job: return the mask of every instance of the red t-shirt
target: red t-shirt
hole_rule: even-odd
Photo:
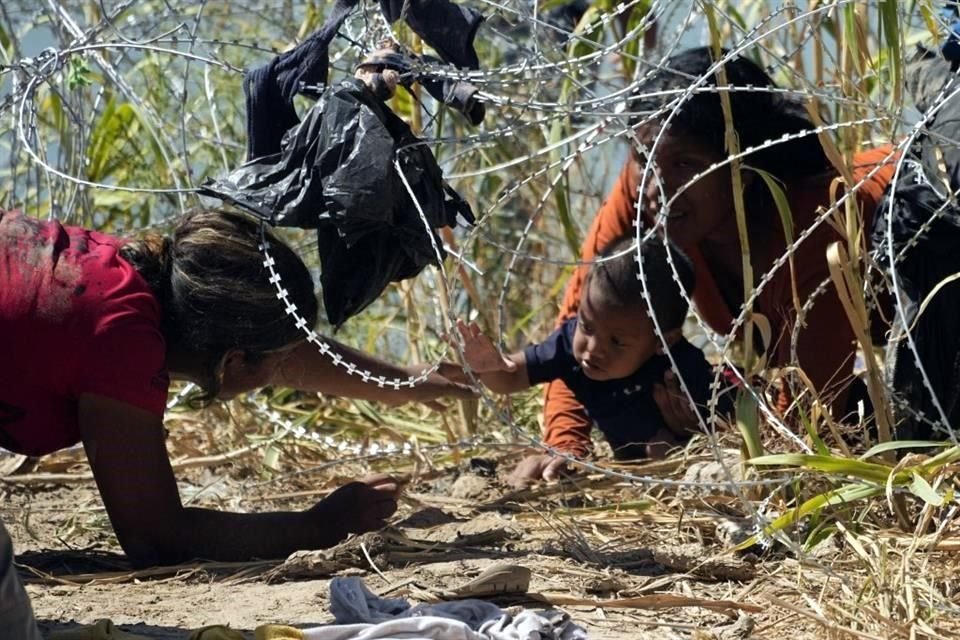
[[[93,394],[117,400],[162,416],[170,382],[165,367],[165,342],[161,329],[159,304],[141,275],[117,253],[124,241],[104,234],[32,218],[16,212],[0,213],[0,446],[19,453],[43,455],[80,442],[77,407],[80,394]]]

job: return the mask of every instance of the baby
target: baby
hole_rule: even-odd
[[[643,297],[643,283],[637,278],[636,245],[630,236],[613,243],[591,267],[585,281],[577,317],[568,319],[544,341],[509,356],[502,355],[477,325],[458,322],[466,362],[487,388],[499,393],[511,393],[556,379],[563,379],[611,445],[617,460],[664,456],[671,446],[689,438],[689,430],[670,429],[654,399],[654,388],[672,375],[670,360],[664,353],[664,341],[699,411],[705,411],[713,373],[702,352],[683,338],[681,329],[689,308],[673,279],[663,239],[648,239],[641,247],[644,273],[652,307],[665,341],[657,337]],[[688,258],[671,244],[670,255],[684,290],[693,292],[694,270]],[[697,427],[696,414],[690,410],[690,429]],[[730,405],[725,397],[721,403],[722,410]]]

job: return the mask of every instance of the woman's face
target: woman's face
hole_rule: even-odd
[[[289,355],[301,343],[297,343],[265,354],[258,358],[248,359],[243,351],[238,349],[232,350],[225,356],[222,368],[221,386],[217,398],[221,400],[229,400],[241,393],[257,389],[272,383],[278,369]]]
[[[647,160],[643,154],[634,157],[634,170],[638,185],[642,179],[640,205],[644,213],[657,221],[663,201],[668,205],[663,219],[667,237],[683,247],[690,248],[705,240],[720,243],[738,240],[729,165],[725,165],[702,176],[690,185],[689,181],[723,158],[688,135],[666,129],[653,147],[660,125],[652,123],[638,129],[639,140],[654,157],[644,178],[644,170]]]

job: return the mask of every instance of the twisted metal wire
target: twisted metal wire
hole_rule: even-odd
[[[473,243],[508,257],[496,304],[498,339],[503,347],[511,301],[523,296],[523,269],[535,264],[550,268],[579,267],[596,262],[540,254],[526,248],[549,220],[549,206],[560,184],[583,175],[586,162],[623,152],[623,142],[638,146],[645,158],[636,196],[636,247],[648,233],[670,233],[666,223],[672,203],[711,171],[728,171],[732,163],[802,136],[834,135],[844,129],[867,130],[881,140],[901,136],[894,148],[899,153],[925,132],[928,121],[960,91],[948,84],[932,102],[934,106],[913,122],[900,104],[888,108],[867,96],[842,95],[836,86],[818,86],[788,63],[807,52],[824,17],[855,0],[842,0],[804,11],[792,4],[770,10],[748,29],[720,11],[730,29],[729,53],[685,89],[661,97],[665,107],[648,115],[628,111],[630,99],[651,75],[666,68],[670,56],[686,46],[704,43],[705,24],[701,1],[673,2],[655,0],[644,18],[615,37],[612,25],[642,4],[637,0],[619,3],[590,23],[607,34],[600,44],[588,39],[589,29],[570,30],[532,12],[528,2],[481,0],[475,4],[491,16],[480,35],[489,34],[515,59],[475,72],[427,64],[435,76],[467,80],[479,88],[479,97],[495,115],[482,129],[466,132],[439,128],[424,132],[424,143],[445,151],[440,161],[454,186],[469,186],[489,177],[504,179],[499,193],[482,203],[476,226],[460,237],[461,248]],[[296,35],[280,19],[284,3],[231,3],[234,11],[247,12],[280,34],[272,45],[209,33],[222,18],[216,3],[163,2],[164,10],[139,12],[131,0],[109,7],[101,0],[101,18],[84,26],[61,1],[46,0],[19,22],[43,15],[59,28],[58,41],[30,56],[18,38],[11,43],[12,59],[0,61],[0,113],[15,134],[0,151],[10,164],[9,194],[26,206],[44,207],[51,216],[67,217],[87,199],[113,191],[162,199],[166,204],[146,225],[160,227],[197,202],[195,185],[205,176],[226,170],[244,145],[228,136],[239,115],[218,99],[213,73],[239,76],[244,65],[266,61],[264,54],[288,45]],[[788,87],[729,87],[730,92],[768,92],[782,96],[812,98],[823,104],[865,112],[864,117],[826,124],[748,148],[713,165],[668,194],[655,161],[663,132],[681,107],[697,93],[721,91],[706,84],[720,63],[759,51],[769,70],[786,76]],[[736,313],[730,332],[719,335],[694,311],[696,329],[717,353],[707,417],[697,419],[727,477],[725,482],[686,481],[638,475],[574,458],[527,434],[487,392],[481,393],[484,406],[522,443],[562,457],[572,464],[644,487],[672,487],[704,492],[733,490],[760,532],[772,521],[766,504],[755,505],[745,492],[757,486],[778,487],[790,481],[788,473],[757,480],[736,480],[720,449],[716,408],[721,389],[721,366],[732,367],[770,426],[801,452],[811,449],[773,409],[762,391],[738,372],[731,348],[758,298],[803,243],[873,176],[872,171],[816,217],[763,274]],[[86,157],[66,157],[66,150],[45,137],[45,102],[56,96],[84,144],[88,142],[95,120],[116,93],[135,107],[172,180],[164,187],[104,182],[86,178]],[[450,347],[441,341],[436,359],[418,375],[399,379],[377,376],[340,356],[314,327],[310,327],[287,295],[264,233],[260,248],[277,295],[308,341],[337,366],[366,383],[397,390],[419,386],[435,373]],[[438,274],[420,279],[438,301],[434,323],[438,333],[448,333],[459,311],[453,300],[464,293],[457,274],[462,264],[479,271],[462,250],[449,267],[410,185],[406,185],[439,263]],[[332,52],[333,74],[349,71],[351,57],[374,49],[384,35],[398,40],[396,29],[383,22],[370,1],[346,24]],[[135,71],[146,59],[167,61],[179,87],[173,112],[160,112],[145,97]],[[73,64],[91,59],[103,77],[92,101],[81,100],[65,79]],[[254,403],[259,413],[286,435],[336,447],[334,443],[292,423],[268,406]],[[895,255],[889,227],[883,249],[888,252],[896,307],[895,323],[905,324],[905,302],[899,294],[897,266],[916,243],[911,241]],[[513,214],[512,202],[522,196],[534,201],[520,230],[508,243],[497,236],[500,224]],[[798,338],[805,319],[831,284],[824,280],[804,302],[791,329],[791,352],[796,362]],[[920,416],[956,442],[957,438],[922,367],[917,367],[940,415]],[[656,24],[664,31],[656,52],[632,53],[628,48]],[[567,135],[530,148],[523,143],[570,120],[578,123]],[[196,139],[213,142],[215,160],[203,167],[193,155]],[[654,225],[642,224],[648,183],[658,192]],[[650,121],[664,124],[650,145],[639,145],[635,132]],[[633,77],[624,79],[612,70],[613,55],[637,65]],[[16,2],[0,4],[0,17],[6,25],[17,24]],[[507,159],[487,162],[484,152],[497,145],[509,145]],[[634,246],[645,303],[651,307],[642,256]],[[189,97],[201,95],[207,112],[192,112]],[[683,393],[690,397],[687,384],[666,348]],[[788,49],[780,44],[792,28],[801,32]],[[530,31],[526,41],[511,35],[522,22]],[[889,388],[890,399],[905,412],[912,410]],[[650,314],[659,341],[667,343],[654,314]],[[799,553],[798,543],[781,534],[780,540]],[[571,207],[593,203],[589,197],[570,200]],[[897,163],[896,186],[905,158],[888,158]],[[919,365],[917,348],[907,331],[911,353]],[[586,53],[571,56],[574,44],[585,45]],[[937,211],[922,231],[947,210],[947,204]],[[675,282],[679,280],[674,262],[667,254]],[[903,16],[906,25],[917,21],[915,16]],[[171,407],[190,391],[171,399]]]

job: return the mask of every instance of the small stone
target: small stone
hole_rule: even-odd
[[[704,490],[708,489],[712,495],[736,495],[736,488],[728,485],[732,482],[737,483],[743,481],[742,469],[739,457],[729,456],[724,456],[723,463],[715,460],[696,462],[688,466],[684,474],[683,481],[691,483],[702,484]],[[692,489],[684,489],[684,493],[695,491]]]
[[[755,620],[750,616],[745,614],[741,614],[735,623],[729,626],[723,627],[716,630],[716,634],[717,640],[746,640],[751,637],[755,626]]]
[[[455,498],[464,499],[471,499],[485,497],[490,493],[489,481],[485,478],[472,474],[464,474],[457,478],[451,488],[451,496]]]
[[[586,593],[603,595],[620,592],[628,588],[628,586],[621,578],[614,576],[599,576],[589,580],[584,586]]]

